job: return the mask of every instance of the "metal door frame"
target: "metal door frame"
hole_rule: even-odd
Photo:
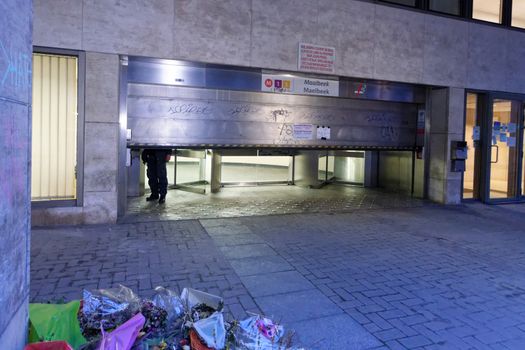
[[[518,202],[524,201],[525,199],[522,195],[523,157],[523,136],[525,97],[521,95],[501,93],[489,93],[486,100],[486,106],[487,112],[485,118],[485,129],[483,135],[487,138],[483,150],[486,154],[482,164],[485,174],[485,183],[482,193],[482,197],[485,203],[492,204]],[[495,99],[500,99],[519,102],[516,135],[517,165],[516,163],[517,170],[515,182],[516,190],[515,196],[511,198],[490,198],[490,177],[492,149],[492,136],[493,114],[493,104]]]
[[[476,114],[481,118],[480,123],[481,128],[480,137],[480,143],[481,159],[480,164],[475,164],[474,177],[478,184],[479,198],[467,199],[462,199],[465,201],[480,201],[487,204],[499,204],[508,203],[525,202],[525,197],[522,193],[524,156],[523,151],[524,134],[525,122],[524,123],[525,96],[517,94],[494,92],[487,92],[470,90],[465,92],[465,97],[467,93],[475,93],[478,97]],[[493,103],[495,99],[500,99],[519,102],[518,116],[516,136],[516,148],[518,153],[517,162],[517,171],[515,183],[517,193],[515,197],[511,198],[490,198],[490,181],[493,117]],[[464,121],[464,134],[466,126],[466,107],[464,111],[465,116]],[[462,177],[462,196],[463,194],[463,175]]]
[[[175,149],[174,154],[174,184],[168,187],[171,189],[175,189],[183,191],[195,193],[200,194],[206,194],[206,188],[209,184],[205,179],[203,180],[196,181],[179,184],[177,181],[177,172],[178,162],[177,164],[178,152],[179,150],[198,151],[202,151],[204,156],[205,157],[198,157],[199,159],[203,159],[206,164],[207,153],[207,149]],[[195,187],[202,184],[204,188]]]

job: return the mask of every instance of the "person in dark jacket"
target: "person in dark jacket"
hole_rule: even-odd
[[[171,154],[171,150],[167,149],[145,149],[142,153],[142,161],[147,164],[147,171],[148,183],[151,190],[151,195],[145,199],[148,201],[153,201],[158,199],[159,204],[165,203],[168,182],[167,177],[166,163],[170,160]]]

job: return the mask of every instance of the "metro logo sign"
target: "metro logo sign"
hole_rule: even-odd
[[[291,78],[286,78],[282,76],[274,75],[263,75],[263,82],[262,91],[274,92],[287,93],[291,93],[293,84]]]

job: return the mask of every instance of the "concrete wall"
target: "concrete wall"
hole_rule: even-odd
[[[321,1],[317,0],[222,0],[158,0],[153,2],[140,0],[35,0],[34,45],[86,51],[87,62],[86,77],[84,207],[34,210],[33,224],[114,222],[116,218],[118,140],[118,54],[135,55],[297,71],[298,42],[304,42],[336,47],[335,75],[433,85],[463,89],[468,88],[525,93],[525,79],[516,78],[525,75],[525,33],[502,28],[362,1],[348,0]],[[462,121],[463,115],[458,112],[453,115]]]
[[[31,49],[32,34],[31,30],[32,4],[30,0],[1,0],[0,5],[0,126],[0,192],[2,196],[0,203],[0,342],[2,349],[22,349],[26,340],[27,329],[29,285],[30,195],[29,191],[31,119]]]
[[[461,188],[462,172],[451,172],[451,141],[463,141],[463,116],[465,105],[465,90],[456,88],[443,88],[441,89],[434,89],[430,92],[431,96],[429,105],[427,109],[430,113],[430,129],[427,133],[429,144],[429,154],[428,165],[429,169],[428,180],[428,197],[432,200],[442,203],[451,204],[457,204],[461,202]]]
[[[525,64],[521,58],[525,52],[525,33],[492,26],[361,1],[345,0],[320,1],[316,0],[223,0],[158,0],[154,2],[135,0],[129,1],[107,0],[35,0],[34,40],[36,45],[84,50],[86,51],[180,59],[289,70],[296,70],[298,45],[300,41],[336,47],[336,75],[455,87],[515,92],[525,92],[525,80],[514,78],[525,74]]]

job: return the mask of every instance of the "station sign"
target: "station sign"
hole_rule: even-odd
[[[283,74],[279,75],[271,74],[263,74],[262,79],[261,90],[265,92],[272,92],[290,94],[329,96],[335,97],[339,96],[339,81],[304,77],[300,77]]]

